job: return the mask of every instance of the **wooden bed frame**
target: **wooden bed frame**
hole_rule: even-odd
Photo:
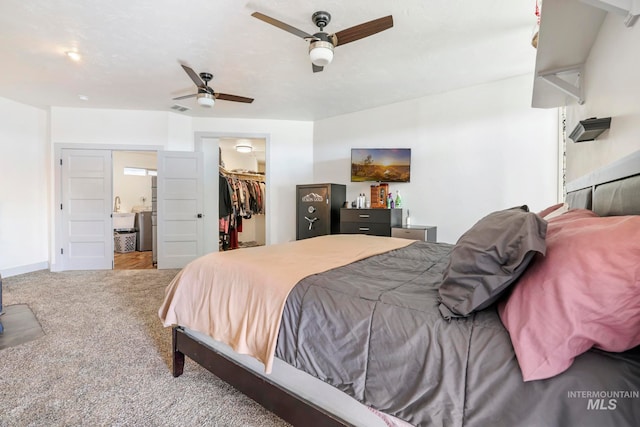
[[[340,419],[309,401],[296,396],[290,392],[276,384],[256,375],[228,357],[212,349],[202,342],[190,336],[179,326],[174,326],[172,331],[173,339],[173,355],[172,372],[174,377],[180,376],[183,372],[186,355],[221,379],[260,404],[268,410],[295,426],[302,425],[313,427],[323,427],[354,426],[352,424]]]
[[[187,334],[182,327],[176,325],[173,329],[173,374],[175,378],[183,373],[185,358],[187,356],[273,413],[295,426],[353,426],[353,424],[330,413],[312,402],[298,396],[275,383],[254,373],[228,357],[211,348],[201,341]],[[591,208],[591,201],[598,185],[635,177],[636,182],[640,176],[640,150],[608,166],[567,184],[567,193],[589,192],[589,206],[571,206],[578,207]],[[629,194],[640,201],[640,186],[635,186]],[[637,202],[633,211],[625,214],[640,214]]]

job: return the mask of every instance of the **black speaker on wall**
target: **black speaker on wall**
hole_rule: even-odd
[[[579,122],[569,136],[569,138],[576,142],[593,141],[605,131],[610,128],[611,116],[606,118],[591,118],[580,121]]]

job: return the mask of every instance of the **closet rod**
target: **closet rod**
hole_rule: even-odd
[[[245,177],[248,179],[263,181],[265,180],[265,175],[263,174],[259,174],[240,172],[236,172],[228,171],[221,166],[219,168],[222,173],[228,176],[231,175],[239,177]]]

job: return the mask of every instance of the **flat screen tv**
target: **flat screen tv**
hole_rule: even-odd
[[[351,149],[351,182],[410,182],[411,149],[405,148],[400,149],[394,148],[373,148],[369,149],[357,148]]]

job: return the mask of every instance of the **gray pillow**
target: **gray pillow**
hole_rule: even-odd
[[[486,308],[498,299],[525,270],[535,253],[545,254],[546,248],[545,242],[547,222],[534,213],[530,213],[526,205],[491,213],[484,217],[460,237],[453,250],[439,290],[440,312],[447,319],[454,317],[465,317],[476,311]]]

